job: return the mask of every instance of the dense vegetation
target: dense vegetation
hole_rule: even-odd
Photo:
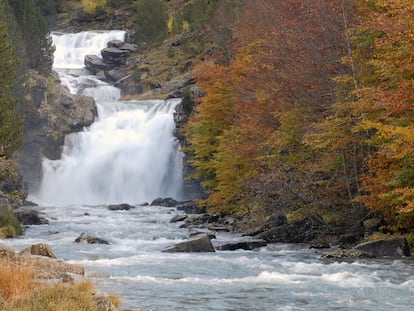
[[[224,58],[220,50],[197,67],[195,73],[199,84],[208,94],[201,101],[186,130],[197,178],[201,177],[210,197],[204,203],[213,210],[252,215],[269,215],[280,212],[295,211],[304,214],[313,212],[345,222],[350,211],[356,211],[367,207],[384,215],[389,226],[383,230],[394,232],[402,232],[414,230],[413,104],[414,52],[413,39],[414,8],[410,0],[375,1],[320,0],[302,1],[254,1],[242,2],[240,15],[236,22],[224,21],[221,27],[232,30],[234,41],[230,48],[232,55]]]

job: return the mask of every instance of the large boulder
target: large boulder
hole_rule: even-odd
[[[394,238],[389,238],[370,241],[359,244],[354,247],[354,249],[364,251],[373,254],[376,258],[387,257],[402,257],[407,256],[405,257],[411,256],[410,249],[406,239],[403,237],[392,237]]]
[[[98,72],[103,70],[107,68],[108,66],[103,60],[103,59],[95,55],[86,55],[84,61],[86,68],[87,68],[94,74],[98,73]]]
[[[174,253],[181,252],[215,252],[215,249],[211,242],[210,237],[206,234],[202,234],[194,237],[188,240],[169,247],[161,251],[164,252]]]
[[[131,53],[131,51],[129,50],[119,49],[121,48],[107,47],[109,48],[104,48],[101,52],[101,54],[105,62],[115,65],[120,65],[125,63],[127,58]]]

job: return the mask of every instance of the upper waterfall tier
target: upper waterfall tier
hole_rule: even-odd
[[[112,31],[88,31],[77,33],[64,34],[62,33],[52,33],[52,40],[56,47],[56,50],[54,54],[54,68],[62,68],[79,69],[84,67],[84,59],[86,55],[92,55],[101,56],[101,50],[105,48],[109,41],[116,40],[124,41],[126,31],[114,30]]]

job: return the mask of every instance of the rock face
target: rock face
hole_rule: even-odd
[[[32,70],[29,74],[26,98],[29,100],[29,104],[25,106],[24,116],[25,120],[24,125],[24,143],[18,155],[18,162],[22,171],[23,177],[30,190],[34,190],[41,178],[41,159],[44,157],[54,160],[60,158],[62,145],[66,134],[79,131],[93,123],[97,114],[95,104],[92,98],[84,96],[70,94],[68,87],[62,86],[57,73],[52,73],[50,77],[45,77]]]
[[[405,257],[411,256],[410,248],[409,247],[407,241],[404,237],[393,237],[395,238],[381,239],[367,242],[359,244],[353,249],[364,251],[373,254],[376,258],[387,257],[402,257],[407,256]]]
[[[180,252],[215,252],[214,246],[213,246],[209,237],[207,234],[196,235],[195,237],[188,240],[169,247],[163,250],[163,252],[175,253]]]

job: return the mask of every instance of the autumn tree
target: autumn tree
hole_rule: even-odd
[[[369,139],[373,151],[368,160],[369,172],[364,176],[362,185],[367,193],[359,199],[372,209],[381,211],[387,218],[390,223],[406,228],[414,228],[414,124],[414,84],[413,80],[414,72],[414,40],[413,36],[414,18],[414,8],[411,0],[392,0],[387,2],[381,1],[362,1],[365,17],[360,29],[366,33],[376,33],[375,45],[369,63],[372,69],[370,75],[361,91],[361,100],[354,105],[354,110],[364,115],[359,128],[372,134]]]

